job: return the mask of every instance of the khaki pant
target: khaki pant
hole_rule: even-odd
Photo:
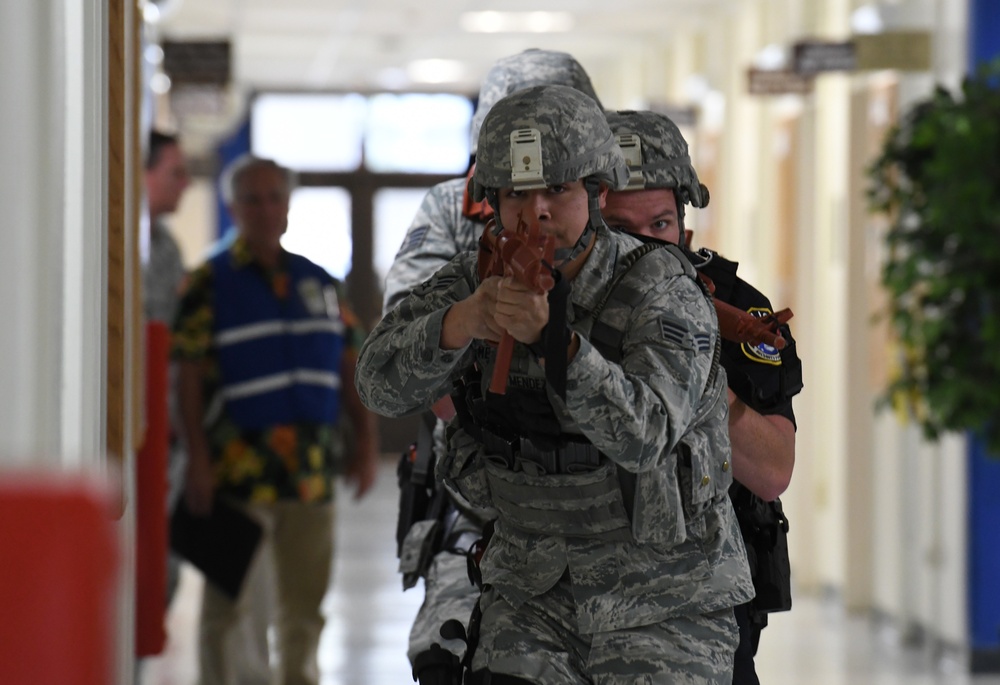
[[[267,563],[273,559],[277,659],[275,684],[284,685],[317,685],[319,681],[317,656],[319,639],[324,623],[321,606],[329,584],[332,563],[334,510],[332,504],[321,505],[282,501],[270,505],[244,505],[244,509],[264,526],[263,542],[245,580],[242,594],[235,602],[206,582],[202,607],[199,638],[200,685],[232,685],[234,666],[226,659],[227,655],[235,656],[231,646],[242,621],[250,611],[253,591],[268,579]]]

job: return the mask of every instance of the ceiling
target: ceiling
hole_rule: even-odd
[[[232,0],[146,0],[161,16],[150,30],[153,41],[227,39],[232,42],[232,80],[242,90],[285,89],[380,91],[385,90],[429,90],[476,93],[481,79],[496,59],[534,46],[571,52],[593,76],[606,64],[613,64],[629,51],[661,49],[675,32],[693,30],[712,13],[739,0],[617,0],[613,3],[594,0],[550,0],[540,5],[537,0],[506,0],[501,4],[488,4],[477,0]],[[467,13],[494,9],[517,14],[487,21],[490,27],[507,18],[514,24],[504,32],[470,32],[461,25]],[[410,65],[428,59],[456,60],[459,71],[451,75],[443,66],[431,70],[443,83],[414,81]],[[530,21],[555,22],[559,31],[531,32],[526,29]],[[528,14],[542,9],[558,14],[547,17]]]
[[[226,87],[174,87],[158,99],[156,124],[182,131],[187,151],[198,158],[245,114],[248,96],[266,90],[349,91],[363,92],[396,91],[448,92],[475,95],[484,76],[497,59],[533,47],[569,52],[586,68],[606,105],[634,106],[605,96],[606,90],[622,81],[625,64],[658,63],[672,37],[701,31],[710,19],[746,0],[617,0],[613,3],[589,0],[509,0],[493,5],[477,0],[187,0],[144,0],[148,43],[155,45],[173,41],[230,41],[230,80]],[[486,19],[492,29],[501,21],[512,22],[503,32],[477,32],[462,27],[471,14],[500,9],[504,15]],[[528,30],[539,22],[555,23],[558,30],[542,32]],[[447,60],[450,64],[432,62],[422,78],[416,69],[426,60]],[[543,9],[552,15],[534,14]]]

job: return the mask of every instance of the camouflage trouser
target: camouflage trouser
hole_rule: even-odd
[[[426,597],[418,612],[411,630],[408,651],[411,664],[417,655],[429,649],[432,643],[436,643],[460,657],[464,654],[466,645],[461,640],[446,640],[440,636],[440,627],[450,619],[459,620],[467,629],[471,615],[479,596],[479,589],[472,584],[468,574],[466,557],[448,552],[440,552],[435,557],[425,579]]]
[[[731,685],[734,654],[739,638],[733,610],[727,609],[707,614],[672,618],[657,624],[589,635],[575,633],[574,607],[569,586],[561,581],[556,587],[516,610],[492,588],[484,592],[481,602],[483,613],[479,646],[474,659],[473,671],[489,668],[491,672],[513,675],[539,685]]]

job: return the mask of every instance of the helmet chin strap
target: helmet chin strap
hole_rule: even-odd
[[[572,261],[588,248],[593,238],[597,226],[603,223],[603,219],[600,210],[599,194],[600,182],[596,177],[590,176],[582,180],[587,193],[588,201],[588,221],[584,230],[574,245],[568,248],[560,248],[555,251],[554,258],[556,262],[555,266],[560,267]]]
[[[554,255],[555,267],[560,267],[570,262],[584,252],[590,244],[597,226],[603,223],[600,207],[599,199],[600,181],[594,177],[586,177],[584,181],[584,186],[587,192],[588,200],[588,221],[584,231],[572,247],[555,249]],[[494,216],[498,232],[504,229],[501,219],[499,208],[498,194],[496,189],[486,189],[486,199],[494,211]]]
[[[679,232],[678,241],[679,246],[683,248],[690,248],[690,245],[686,245],[686,234],[684,224],[685,211],[684,207],[684,203],[679,201],[679,195],[675,189],[674,194],[677,206]]]

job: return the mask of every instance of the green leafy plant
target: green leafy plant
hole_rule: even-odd
[[[980,433],[993,453],[1000,454],[1000,88],[1000,62],[993,61],[965,80],[957,96],[939,87],[931,97],[913,106],[886,138],[881,153],[868,170],[870,209],[887,214],[891,223],[887,235],[888,257],[882,268],[882,281],[890,297],[888,317],[901,345],[900,373],[887,390],[886,398],[904,402],[929,439],[937,438],[943,430],[969,430]]]

